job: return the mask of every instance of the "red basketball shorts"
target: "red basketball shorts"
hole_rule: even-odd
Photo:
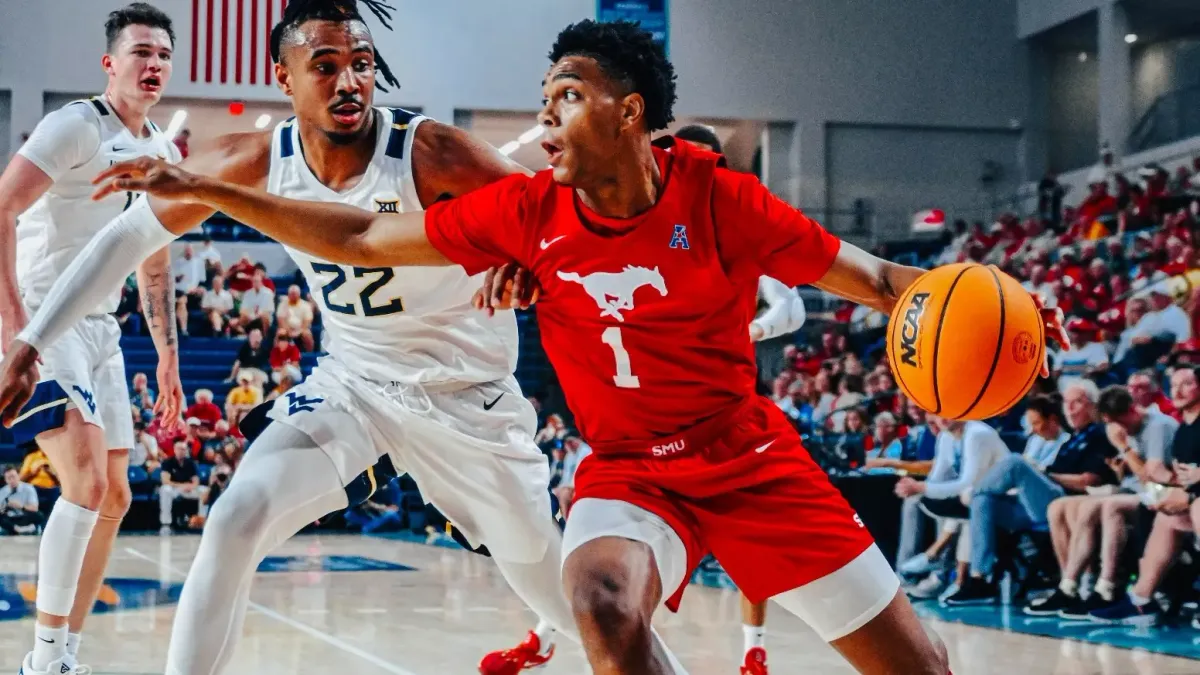
[[[653,526],[667,525],[678,537],[686,552],[686,572],[677,591],[673,585],[680,577],[662,579],[666,591],[674,590],[667,606],[675,611],[691,572],[705,555],[712,552],[749,600],[758,602],[821,579],[844,568],[873,547],[873,540],[856,514],[803,447],[799,435],[772,401],[755,397],[713,430],[711,421],[700,424],[710,428],[701,438],[683,433],[682,452],[665,458],[647,454],[607,456],[602,447],[582,462],[575,477],[576,501],[569,521],[565,554],[596,536],[621,536],[641,540],[648,538],[618,528],[598,535],[622,515],[584,516],[585,500],[609,500],[635,506],[655,516]]]

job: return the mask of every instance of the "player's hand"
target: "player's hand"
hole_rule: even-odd
[[[1176,515],[1186,512],[1190,506],[1187,491],[1177,487],[1173,487],[1166,490],[1155,504],[1149,507],[1151,511],[1155,511],[1169,515]]]
[[[1068,351],[1072,348],[1069,337],[1064,327],[1064,315],[1061,308],[1056,307],[1050,308],[1046,307],[1043,300],[1038,293],[1034,293],[1032,296],[1044,323],[1047,341],[1052,340],[1060,345],[1063,350]],[[1049,358],[1049,351],[1047,348],[1042,366],[1041,377],[1046,378],[1050,377]]]
[[[752,342],[757,342],[763,339],[765,332],[761,326],[751,321],[749,328],[749,334]]]
[[[531,271],[513,263],[509,263],[498,268],[490,268],[486,273],[482,287],[476,291],[472,299],[472,305],[477,309],[484,311],[491,317],[497,309],[527,309],[539,299],[540,289]]]
[[[199,177],[163,160],[149,157],[140,157],[135,159],[114,164],[93,179],[92,183],[99,186],[92,196],[92,200],[99,200],[115,192],[142,192],[173,201],[198,202],[198,190],[202,182]]]
[[[39,379],[37,364],[38,360],[38,353],[32,346],[20,340],[14,340],[9,346],[0,365],[0,421],[6,428],[10,428],[22,409],[30,399]]]
[[[161,425],[168,430],[172,430],[179,426],[185,396],[180,378],[177,360],[160,358],[157,372],[158,396],[153,408],[153,414],[161,420]]]

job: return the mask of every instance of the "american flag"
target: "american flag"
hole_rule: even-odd
[[[281,16],[289,0],[192,0],[191,47],[191,63],[190,78],[192,82],[273,85],[273,66],[270,56],[270,31]]]

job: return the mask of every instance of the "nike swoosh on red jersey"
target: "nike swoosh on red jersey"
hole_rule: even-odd
[[[550,240],[542,239],[540,243],[540,248],[545,251],[549,246],[566,237],[563,235]]]
[[[760,454],[766,451],[775,441],[773,440],[769,442],[756,448],[755,447],[755,452]]]

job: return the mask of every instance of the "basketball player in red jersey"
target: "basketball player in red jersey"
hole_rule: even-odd
[[[100,195],[115,190],[145,191],[166,199],[204,203],[306,252],[338,263],[367,266],[462,265],[471,273],[514,262],[532,271],[542,291],[539,317],[544,343],[584,437],[595,450],[576,474],[577,497],[566,532],[564,580],[593,670],[599,674],[671,672],[651,638],[649,619],[665,594],[675,608],[692,565],[711,550],[752,602],[772,597],[812,626],[864,674],[945,675],[949,669],[945,647],[925,631],[899,587],[897,579],[859,520],[801,446],[799,437],[776,406],[754,394],[755,363],[747,333],[760,274],[794,285],[810,284],[886,312],[922,270],[891,264],[840,241],[772,195],[755,178],[726,171],[717,156],[680,144],[664,151],[651,147],[651,133],[668,125],[675,96],[673,70],[659,47],[634,24],[583,22],[564,29],[553,49],[540,117],[551,168],[532,177],[516,175],[421,212],[381,215],[338,204],[293,201],[190,173],[147,158],[121,164],[102,174]],[[0,418],[7,420],[24,404],[34,360],[18,350],[6,355],[0,379]],[[1049,335],[1062,333],[1057,319],[1048,319]]]

